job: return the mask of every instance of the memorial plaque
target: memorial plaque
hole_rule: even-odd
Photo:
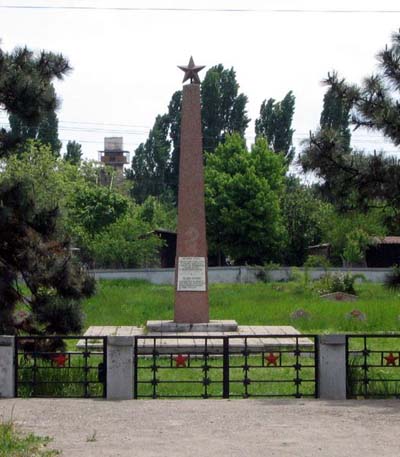
[[[178,270],[177,291],[206,291],[206,261],[205,257],[179,257],[178,262]]]

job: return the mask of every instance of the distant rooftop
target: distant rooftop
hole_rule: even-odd
[[[375,237],[374,240],[379,244],[400,244],[400,236],[388,236],[384,237]]]

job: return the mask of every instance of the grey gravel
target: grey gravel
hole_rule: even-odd
[[[395,400],[330,402],[314,400],[179,400],[175,401],[159,400],[143,400],[115,402],[98,400],[33,399],[2,399],[0,403],[0,417],[6,421],[12,414],[15,421],[24,431],[54,437],[53,447],[63,451],[63,456],[74,457],[112,457],[116,456],[165,457],[217,456],[242,457],[248,456],[339,457],[361,456],[366,457],[400,456],[398,437],[400,426],[400,402]]]

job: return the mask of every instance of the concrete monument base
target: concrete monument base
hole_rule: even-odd
[[[183,325],[168,321],[149,321],[156,323],[167,323],[166,327],[160,327],[162,331],[151,331],[147,328],[134,326],[92,326],[86,331],[85,336],[111,336],[152,337],[159,338],[155,341],[151,338],[139,339],[138,347],[142,353],[152,353],[155,343],[159,353],[182,353],[189,352],[194,353],[203,351],[205,342],[204,337],[212,337],[207,346],[215,352],[222,349],[222,337],[227,336],[238,336],[230,341],[230,347],[233,352],[241,352],[245,347],[245,339],[240,337],[248,336],[248,346],[253,351],[293,350],[299,344],[303,349],[308,347],[313,348],[314,342],[306,337],[302,337],[300,332],[292,326],[238,326],[235,331],[200,330],[193,330],[194,325],[215,325],[222,322],[233,326],[236,321],[213,321],[207,324],[192,324],[192,328],[188,330],[172,330],[173,325]],[[86,343],[82,339],[76,347],[84,348]],[[96,342],[91,342],[90,347],[96,347]],[[99,342],[99,348],[103,342]]]
[[[147,321],[146,326],[148,333],[174,333],[197,332],[207,333],[210,332],[236,332],[238,329],[238,323],[234,320],[212,320],[207,323],[179,323],[169,320],[150,320],[152,321]]]

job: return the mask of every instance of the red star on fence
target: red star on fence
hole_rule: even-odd
[[[65,367],[65,363],[67,362],[68,358],[69,357],[64,354],[59,354],[51,357],[51,360],[56,363],[58,367]]]
[[[277,366],[277,361],[278,361],[280,356],[279,355],[275,356],[273,353],[269,353],[269,355],[265,357],[265,361],[267,362],[267,366],[268,366],[272,365]]]
[[[384,357],[384,358],[386,361],[386,366],[396,366],[396,360],[400,359],[398,358],[400,357],[395,357],[391,351],[389,354],[389,355]]]
[[[184,356],[180,354],[175,358],[176,367],[186,367],[186,365],[187,357]]]

